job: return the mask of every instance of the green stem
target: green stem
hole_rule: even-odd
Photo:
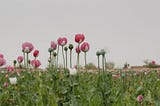
[[[25,52],[23,52],[24,62],[24,67],[26,67],[26,63]]]
[[[57,55],[57,65],[56,65],[58,68],[58,62],[59,50],[59,46],[58,44]]]
[[[100,69],[99,62],[99,55],[98,58],[98,69]]]
[[[86,52],[84,52],[85,64],[85,68],[87,64],[86,53]]]
[[[72,50],[70,50],[70,68],[72,68]]]
[[[65,70],[65,59],[63,47],[62,45],[62,52],[63,58],[64,68]]]
[[[104,72],[104,54],[102,57],[102,69]]]
[[[52,52],[50,52],[50,60],[52,57],[51,56]]]
[[[79,53],[77,53],[77,69],[79,72]]]
[[[51,68],[51,52],[49,52],[49,62],[48,60],[49,64],[49,68]]]
[[[65,51],[66,59],[66,69],[67,67],[67,51]]]
[[[79,54],[81,53],[77,53],[77,67],[78,71],[80,71],[79,68]],[[81,44],[78,44],[78,49],[80,45]]]
[[[107,62],[106,56],[104,56],[104,68],[107,72],[106,66]]]
[[[29,58],[28,53],[27,54],[27,69],[28,67]]]

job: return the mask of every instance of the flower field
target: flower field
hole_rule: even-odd
[[[11,73],[6,75],[5,73],[0,74],[0,81],[1,79],[0,86],[1,84],[0,91],[0,105],[3,106],[142,106],[160,106],[160,82],[158,74],[156,71],[151,71],[146,76],[143,72],[137,74],[131,71],[121,73],[121,76],[117,76],[120,74],[114,74],[110,72],[102,72],[94,73],[84,72],[78,73],[74,75],[70,75],[69,70],[59,71],[53,69],[49,69],[46,71],[35,71],[31,72],[26,70],[22,70],[18,76],[17,73]],[[16,82],[12,81],[8,81],[8,77],[14,77],[17,79]],[[141,96],[141,99],[138,99],[138,96]]]
[[[0,106],[160,106],[160,75],[159,71],[155,70],[149,70],[147,73],[143,71],[139,72],[131,70],[125,71],[121,69],[114,71],[107,70],[105,66],[106,62],[106,56],[105,58],[106,51],[102,49],[96,53],[98,66],[95,72],[89,72],[86,67],[87,67],[87,53],[90,48],[89,42],[84,42],[85,38],[84,34],[75,34],[75,42],[78,44],[74,47],[73,43],[67,46],[67,38],[63,37],[58,38],[56,42],[52,41],[48,50],[49,54],[48,63],[48,67],[45,69],[40,69],[41,62],[38,58],[40,51],[35,48],[32,43],[28,42],[24,42],[22,45],[22,55],[17,56],[17,59],[13,60],[13,65],[9,65],[5,66],[7,63],[3,54],[0,54],[0,67],[1,65],[0,74]],[[77,61],[75,66],[72,65],[72,56],[73,48],[77,55]],[[63,59],[63,65],[59,65],[59,59],[60,55]],[[84,66],[79,65],[81,58],[84,58]],[[155,62],[152,62],[151,67],[158,67]],[[80,57],[80,53],[84,52],[84,57]],[[31,53],[34,58],[33,60],[30,60]],[[102,65],[100,65],[100,59],[102,59]],[[69,67],[67,66],[70,62]],[[82,67],[84,68],[82,72]]]

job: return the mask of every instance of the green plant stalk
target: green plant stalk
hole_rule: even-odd
[[[104,69],[107,70],[106,67],[107,61],[106,57],[104,57]]]
[[[24,62],[24,67],[26,67],[26,63],[25,52],[23,52]]]
[[[64,70],[65,68],[65,59],[63,47],[62,45],[62,52],[63,58]]]
[[[55,62],[53,65],[55,66],[52,68],[56,69],[56,56],[53,55],[53,59]]]
[[[81,53],[77,53],[77,69],[79,72],[79,54]]]
[[[51,62],[51,52],[49,52],[49,59],[50,61],[48,61],[49,63],[49,68],[51,68],[51,64],[50,60]]]
[[[85,68],[87,64],[86,53],[86,52],[84,52],[85,64]]]
[[[102,71],[104,71],[104,54],[102,57]]]
[[[50,60],[52,57],[51,58],[52,55],[51,56],[52,53],[53,52],[49,52],[50,54]]]
[[[65,63],[67,69],[67,51],[65,51],[66,59],[66,65]]]
[[[28,65],[29,60],[29,56],[27,52],[27,68],[29,68]]]
[[[54,58],[53,53],[54,55],[54,49],[51,53],[51,54],[50,58],[51,56],[50,60],[51,58],[51,62],[50,65],[51,63],[51,68],[53,68],[54,64],[53,65],[52,61]]]
[[[98,58],[98,69],[100,69],[99,62],[99,55]]]
[[[58,63],[59,51],[59,46],[58,44],[57,55],[57,64],[56,65],[58,69]]]
[[[72,68],[72,48],[70,51],[70,68]]]

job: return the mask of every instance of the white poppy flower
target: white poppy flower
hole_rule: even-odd
[[[70,75],[74,75],[77,74],[77,70],[75,68],[71,68],[69,69]]]
[[[16,77],[13,77],[9,78],[10,83],[13,85],[15,85],[17,82],[17,78]]]

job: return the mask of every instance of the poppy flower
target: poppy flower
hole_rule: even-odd
[[[75,37],[75,42],[80,43],[82,43],[83,42],[85,38],[84,34],[76,34]]]

